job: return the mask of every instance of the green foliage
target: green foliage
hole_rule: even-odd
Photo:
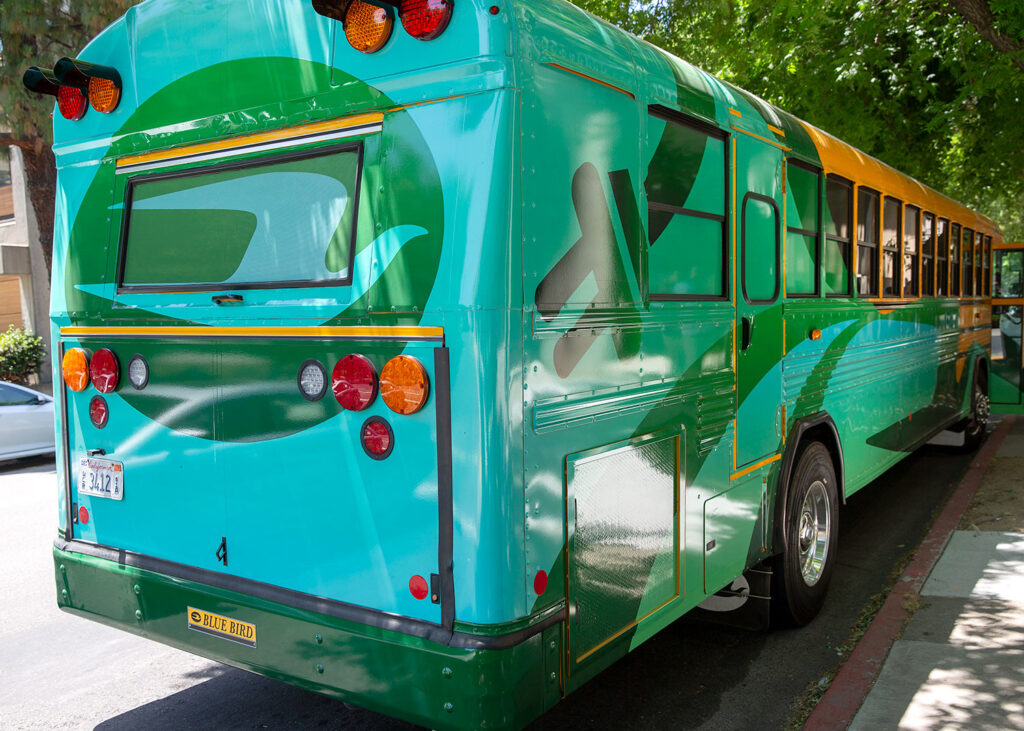
[[[11,132],[7,143],[22,146],[26,143],[48,145],[53,140],[50,119],[53,103],[28,92],[22,85],[22,74],[31,65],[52,69],[55,62],[63,56],[74,56],[100,31],[136,3],[129,0],[4,0],[0,5],[0,39],[3,45],[0,54],[0,125]]]
[[[1024,4],[1018,0],[865,0],[595,0],[576,0],[577,4],[715,74],[753,92],[947,194],[990,215],[1001,224],[1008,240],[1024,240],[1024,125],[1020,119],[1024,91]]]
[[[11,325],[5,333],[0,335],[0,381],[4,381],[16,383],[25,383],[30,375],[35,374],[46,356],[42,338],[28,333],[24,330]]]

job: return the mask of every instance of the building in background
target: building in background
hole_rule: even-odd
[[[28,197],[20,149],[0,147],[0,331],[5,331],[12,324],[42,336],[47,349],[47,358],[41,368],[40,383],[49,383],[51,379],[49,321],[49,288],[48,273],[39,247],[35,216]]]

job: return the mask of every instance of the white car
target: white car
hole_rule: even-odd
[[[0,461],[55,452],[55,431],[53,398],[25,387],[5,382],[0,382]]]

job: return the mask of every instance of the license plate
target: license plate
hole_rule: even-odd
[[[255,648],[256,644],[256,625],[233,619],[188,606],[188,627],[192,630]]]
[[[121,463],[105,460],[89,458],[81,458],[79,465],[78,494],[110,499],[121,501],[124,496],[123,467]]]

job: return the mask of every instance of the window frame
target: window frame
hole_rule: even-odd
[[[781,213],[777,202],[771,197],[748,191],[741,202],[740,269],[740,288],[744,301],[749,305],[772,305],[779,301],[782,294],[782,231],[783,225]],[[775,287],[773,295],[770,299],[754,299],[749,296],[747,291],[746,264],[746,221],[747,203],[750,199],[768,204],[773,209],[775,220],[775,236],[776,240],[775,251]]]
[[[879,242],[881,254],[879,261],[879,285],[880,297],[884,299],[902,299],[903,228],[903,212],[904,202],[892,196],[885,195],[882,200],[881,217],[881,233],[880,240],[885,238],[885,204],[891,201],[897,205],[897,213],[896,246],[894,250],[886,245],[884,241]],[[886,295],[884,286],[885,252],[894,253],[894,270],[893,274],[894,294]]]
[[[950,268],[950,289],[949,296],[952,298],[958,298],[962,297],[962,289],[963,285],[962,276],[962,237],[963,229],[962,224],[954,221],[951,223],[950,238],[950,247],[951,251]],[[952,286],[955,281],[956,287]]]
[[[788,271],[785,280],[785,299],[802,299],[817,298],[821,296],[822,283],[821,270],[823,250],[823,203],[822,199],[824,174],[823,169],[797,158],[786,158],[787,193],[791,186],[789,182],[788,166],[792,165],[816,176],[816,207],[817,231],[788,226],[788,215],[785,227],[786,239],[785,248],[786,254],[784,258],[788,265],[788,250],[789,234],[813,237],[815,242],[813,270],[814,274],[814,290],[810,292],[791,292],[789,288]],[[788,206],[788,195],[785,202]]]
[[[289,150],[224,162],[150,174],[142,173],[126,179],[123,203],[123,212],[118,248],[116,278],[116,294],[143,293],[163,294],[313,288],[353,287],[361,197],[364,180],[365,147],[363,139],[311,148]],[[348,258],[348,274],[345,278],[313,280],[293,280],[241,283],[149,284],[124,284],[124,279],[135,187],[140,185],[165,180],[189,178],[235,170],[240,170],[322,157],[354,151],[357,155],[355,176],[356,188],[352,196],[353,209]]]
[[[902,226],[900,242],[901,252],[901,298],[906,299],[916,299],[922,296],[921,276],[922,262],[922,220],[923,210],[918,206],[907,203],[902,208]],[[914,233],[915,253],[907,254],[907,216],[910,211],[916,211],[916,229]],[[913,293],[907,293],[907,283],[904,277],[906,270],[907,256],[911,256],[911,282],[917,286]]]
[[[961,282],[961,297],[974,297],[974,291],[974,230],[970,228],[964,227],[962,234],[961,263],[962,267]]]
[[[855,218],[855,185],[853,181],[840,175],[830,173],[825,176],[825,192],[824,201],[827,206],[827,195],[829,182],[834,182],[846,188],[848,194],[847,205],[847,221],[848,239],[843,239],[824,232],[823,219],[821,223],[824,242],[833,241],[840,245],[841,250],[845,246],[846,252],[847,278],[845,293],[825,293],[825,298],[849,298],[854,296],[855,273],[854,268],[855,260],[854,255],[856,235],[855,230],[856,223]],[[824,269],[824,243],[823,245],[821,268]],[[824,276],[821,276],[821,288],[824,289]]]
[[[647,204],[647,224],[644,236],[646,243],[644,273],[644,286],[648,302],[673,302],[730,301],[732,297],[730,269],[732,251],[730,246],[732,219],[730,192],[731,186],[731,147],[728,142],[731,134],[701,119],[662,105],[648,105],[648,115],[669,124],[676,124],[720,140],[723,145],[723,215],[720,221],[717,215],[662,203],[651,203],[644,188],[643,197]],[[650,250],[653,246],[650,240],[650,212],[652,208],[662,212],[719,221],[722,225],[722,295],[656,293],[651,288],[649,268]]]
[[[991,297],[992,293],[992,236],[987,234],[984,238],[983,251],[983,265],[984,269],[983,282],[983,296],[987,297]]]
[[[857,255],[855,261],[855,265],[858,270],[856,274],[856,297],[861,298],[877,298],[881,296],[880,267],[882,204],[883,196],[881,192],[867,186],[857,185],[855,198],[856,210],[854,218],[855,228],[853,232],[854,244]],[[874,230],[875,242],[864,243],[858,235],[858,229],[860,225],[861,203],[861,197],[865,196],[874,197],[876,214],[874,222]],[[875,259],[871,284],[868,293],[861,293],[859,268],[860,264],[860,251],[861,247],[875,251]],[[865,225],[865,232],[869,227]]]
[[[920,210],[919,236],[920,256],[920,273],[919,280],[920,284],[919,293],[922,298],[936,296],[937,267],[936,251],[937,233],[937,216],[929,211]],[[924,273],[926,261],[931,261],[931,275],[926,281]],[[926,241],[925,237],[925,222],[930,220],[930,235]]]
[[[936,297],[950,297],[949,261],[950,247],[950,219],[938,215],[935,219],[936,259]],[[944,233],[945,243],[940,245],[940,238],[937,228],[944,223]],[[940,277],[940,269],[945,269],[945,277]],[[942,283],[941,292],[939,285],[940,281]]]

